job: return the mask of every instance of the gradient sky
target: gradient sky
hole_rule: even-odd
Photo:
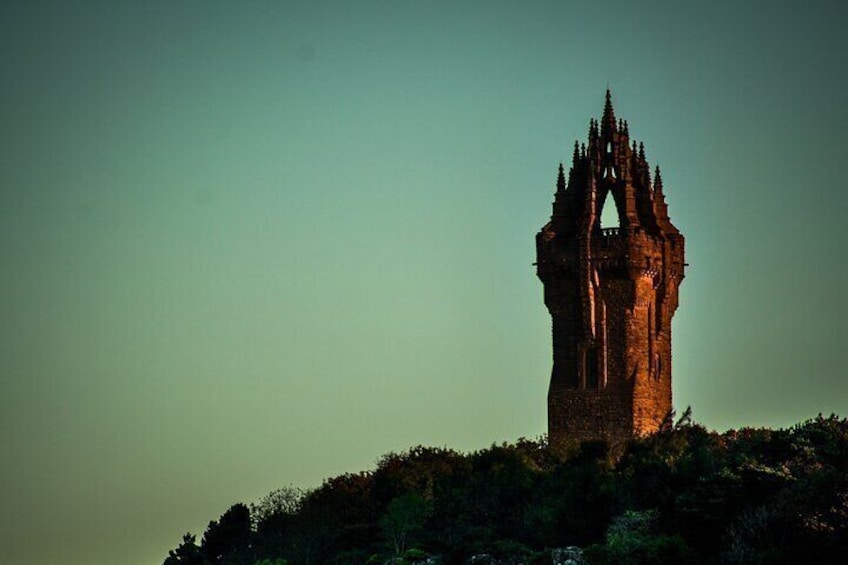
[[[324,477],[370,468],[381,454],[423,443],[468,450],[545,432],[551,325],[534,272],[534,234],[549,218],[557,166],[600,113],[608,84],[618,113],[645,144],[649,162],[661,164],[672,219],[687,238],[688,271],[674,323],[674,399],[708,427],[787,426],[820,413],[848,414],[848,291],[848,140],[848,9],[844,2],[649,2],[223,1],[6,1],[0,7],[0,561],[11,565],[160,563],[188,529],[197,534],[236,501],[251,502],[280,485],[316,486]]]

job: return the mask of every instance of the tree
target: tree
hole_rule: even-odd
[[[396,556],[400,556],[405,550],[409,537],[421,529],[424,525],[431,512],[431,505],[416,492],[411,491],[392,500],[389,504],[385,514],[379,519],[379,524],[385,536],[392,546]]]
[[[234,505],[221,516],[218,521],[211,521],[204,535],[201,548],[203,554],[212,564],[231,565],[238,565],[252,563],[251,546],[252,531],[249,510],[244,504],[240,503]]]
[[[601,565],[647,565],[687,563],[691,561],[691,552],[679,535],[665,535],[654,531],[658,515],[654,509],[644,511],[626,511],[611,522],[606,534],[606,545],[591,545],[586,551],[586,556],[589,562]]]
[[[286,553],[287,537],[291,529],[294,518],[301,510],[304,494],[303,490],[293,487],[283,487],[268,494],[257,503],[250,506],[251,521],[255,530],[254,548],[259,556],[266,557],[277,557]]]
[[[265,524],[272,521],[281,516],[289,517],[295,514],[299,511],[305,493],[301,489],[291,486],[275,490],[265,496],[257,503],[250,505],[250,514],[254,527],[259,529]]]
[[[196,537],[190,533],[185,533],[182,539],[182,543],[175,549],[169,551],[169,555],[165,560],[163,565],[205,565],[206,563],[202,556],[200,548],[196,543]]]

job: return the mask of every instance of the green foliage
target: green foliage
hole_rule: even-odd
[[[305,493],[300,489],[293,487],[283,487],[268,494],[257,503],[251,504],[250,509],[251,522],[256,533],[254,543],[254,547],[259,555],[282,555],[289,541],[289,537],[292,533],[292,526],[301,510]]]
[[[431,504],[415,491],[411,491],[392,500],[387,507],[385,514],[377,521],[386,539],[393,547],[395,556],[400,557],[406,549],[406,545],[410,538],[423,528],[425,522],[431,513]]]
[[[788,429],[774,430],[746,428],[718,435],[693,422],[688,410],[678,419],[671,412],[659,432],[610,451],[604,442],[551,446],[543,439],[496,445],[467,455],[441,448],[420,447],[382,457],[374,471],[334,477],[308,493],[289,487],[271,493],[249,508],[239,503],[209,525],[199,547],[191,533],[168,556],[164,565],[359,565],[363,563],[415,563],[437,554],[443,564],[465,563],[472,554],[487,554],[505,562],[548,563],[546,548],[582,545],[590,564],[839,562],[848,552],[848,421],[832,416],[815,418]]]
[[[592,565],[623,565],[674,564],[691,562],[691,552],[682,538],[678,535],[657,534],[656,527],[659,515],[655,510],[634,511],[628,510],[613,520],[608,529],[604,545],[596,544],[586,549],[586,557]]]
[[[253,524],[256,529],[260,529],[267,523],[278,519],[282,517],[290,517],[294,515],[299,511],[304,497],[304,493],[301,489],[291,486],[275,490],[262,498],[259,502],[250,505],[250,514]]]
[[[252,537],[251,519],[249,509],[243,504],[239,503],[234,505],[223,514],[218,521],[211,521],[203,537],[201,549],[204,556],[211,564],[232,565],[248,565],[253,562],[251,547]]]
[[[204,559],[199,546],[196,543],[196,537],[190,533],[185,533],[182,539],[182,542],[176,549],[169,551],[169,555],[165,560],[163,565],[206,565],[207,562]]]

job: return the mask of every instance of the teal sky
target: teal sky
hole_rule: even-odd
[[[314,486],[327,476],[370,468],[380,454],[418,444],[473,449],[546,431],[545,399],[550,369],[550,321],[534,271],[534,234],[549,218],[557,166],[602,110],[604,90],[609,84],[617,113],[645,145],[649,162],[661,164],[672,219],[687,238],[688,271],[674,325],[674,398],[707,427],[786,426],[821,412],[847,415],[848,132],[848,9],[844,2],[498,2],[26,1],[0,5],[0,536],[1,560],[11,565],[160,563],[188,529],[198,534],[234,502],[249,502],[282,485]]]

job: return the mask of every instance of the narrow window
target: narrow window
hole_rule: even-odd
[[[598,370],[597,353],[596,348],[593,346],[588,348],[585,353],[585,376],[586,388],[597,389],[599,385]]]
[[[656,380],[659,380],[661,367],[660,366],[660,357],[659,353],[655,351],[655,342],[656,338],[654,326],[655,313],[654,306],[651,302],[648,307],[647,322],[648,344],[647,343],[648,351],[649,375]]]

